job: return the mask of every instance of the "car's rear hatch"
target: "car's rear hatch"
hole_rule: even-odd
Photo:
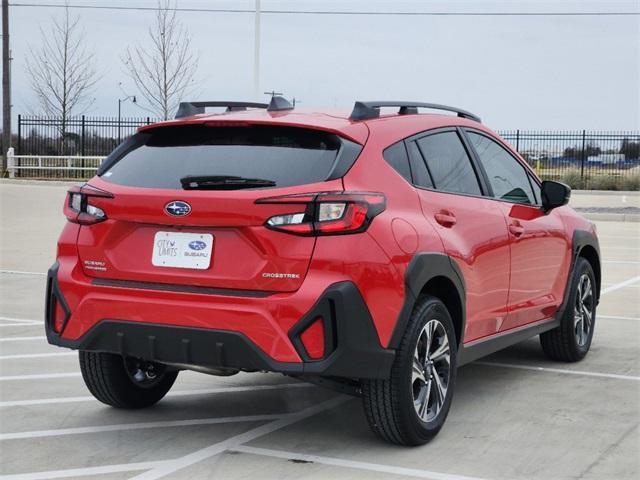
[[[103,210],[107,220],[82,227],[78,239],[79,253],[85,275],[135,286],[139,282],[248,291],[294,292],[301,285],[313,253],[315,238],[286,234],[267,228],[264,223],[273,216],[299,212],[300,207],[294,204],[256,203],[257,199],[308,192],[343,190],[341,177],[358,155],[360,146],[332,133],[304,128],[260,125],[210,126],[201,124],[160,127],[139,133],[120,147],[107,159],[90,185],[110,193],[112,197],[89,197],[89,203]]]

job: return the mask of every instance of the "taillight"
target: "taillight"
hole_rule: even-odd
[[[103,209],[92,203],[92,198],[113,198],[113,194],[86,184],[81,186],[75,186],[69,189],[67,200],[65,204],[64,211],[65,215],[70,222],[77,223],[84,225],[90,225],[104,221],[107,217]]]
[[[300,204],[300,211],[273,216],[266,221],[266,227],[275,230],[303,236],[349,234],[362,232],[366,230],[374,217],[381,213],[386,207],[386,199],[382,193],[370,192],[321,192],[317,193],[272,197],[256,200],[256,204]]]

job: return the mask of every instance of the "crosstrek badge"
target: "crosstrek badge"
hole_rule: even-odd
[[[299,274],[291,273],[278,273],[266,272],[262,274],[263,279],[264,278],[283,279],[299,279],[300,275]]]
[[[166,267],[196,269],[204,270],[210,267],[213,242],[213,235],[209,234],[174,232],[166,232],[160,231],[155,234],[152,249],[152,264],[157,267]]]

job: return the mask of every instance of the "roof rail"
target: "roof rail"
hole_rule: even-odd
[[[481,123],[481,118],[467,111],[455,107],[437,104],[417,102],[395,101],[356,101],[349,119],[356,121],[377,118],[380,116],[380,107],[399,107],[398,115],[418,114],[418,108],[425,108],[455,112],[460,117],[469,119]]]
[[[176,119],[195,115],[205,113],[205,107],[226,107],[226,112],[246,110],[248,108],[267,108],[268,104],[264,103],[229,101],[197,101],[193,102],[181,102],[175,116]]]

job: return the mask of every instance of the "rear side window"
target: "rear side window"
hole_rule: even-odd
[[[481,192],[477,177],[468,155],[457,133],[453,132],[441,132],[417,139],[418,146],[425,160],[435,188],[439,190],[456,193],[480,195]]]
[[[409,182],[412,183],[411,170],[409,165],[409,161],[404,143],[404,141],[400,141],[384,150],[383,155],[384,159],[401,175]]]
[[[324,132],[302,128],[265,126],[211,127],[201,125],[163,127],[138,134],[131,140],[129,148],[124,149],[114,158],[107,159],[108,163],[99,174],[107,181],[122,185],[155,188],[182,189],[185,177],[214,178],[208,184],[220,185],[221,180],[234,182],[242,188],[263,186],[282,187],[325,181],[334,169],[343,141],[338,136]],[[241,184],[243,180],[260,180],[250,183]],[[225,189],[234,189],[225,183]]]
[[[468,136],[486,172],[493,191],[493,197],[514,203],[535,204],[536,199],[530,182],[530,178],[525,169],[515,158],[500,145],[486,136],[471,131],[467,131]]]

